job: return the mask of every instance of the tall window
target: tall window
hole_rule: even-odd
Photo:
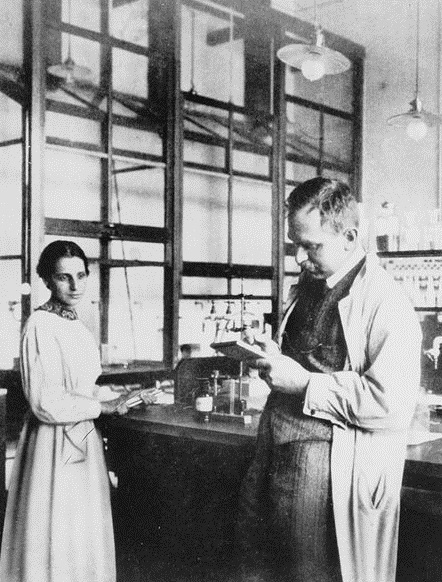
[[[255,111],[253,104],[248,102],[247,70],[247,25],[245,15],[231,9],[205,2],[184,2],[182,6],[181,33],[182,61],[181,81],[184,103],[183,267],[182,296],[180,304],[180,343],[199,344],[202,355],[212,355],[211,342],[237,336],[245,317],[263,333],[265,314],[271,310],[272,248],[272,164],[273,118],[269,106],[265,113]],[[271,60],[270,45],[268,45],[267,63]],[[270,96],[270,84],[266,89]]]
[[[107,3],[96,0],[54,1],[47,18],[48,38],[47,54],[51,63],[47,80],[46,109],[45,206],[47,242],[59,236],[76,240],[87,251],[92,263],[88,300],[84,302],[83,316],[95,333],[105,364],[154,364],[163,362],[163,311],[165,216],[165,168],[163,147],[164,115],[162,110],[156,110],[149,101],[150,87],[155,60],[149,27],[151,6],[149,0]],[[61,77],[56,65],[65,63],[69,57],[75,62],[71,78]]]
[[[23,135],[24,96],[21,75],[23,64],[23,55],[21,43],[23,13],[19,2],[5,4],[0,26],[2,41],[0,48],[0,232],[0,329],[0,368],[12,368],[18,355],[22,297],[29,291],[21,286],[22,276],[22,181],[24,140]]]

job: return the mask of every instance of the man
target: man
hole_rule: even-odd
[[[288,235],[295,245],[296,259],[301,268],[299,283],[291,292],[286,313],[279,334],[279,346],[263,345],[269,356],[257,362],[260,374],[272,389],[261,418],[255,458],[243,483],[239,505],[238,542],[243,561],[243,580],[289,580],[293,582],[394,582],[395,578],[401,484],[406,448],[406,434],[415,408],[420,377],[421,330],[413,308],[398,286],[378,264],[377,259],[366,255],[359,240],[357,204],[347,185],[338,181],[318,177],[301,184],[293,190],[288,199]]]

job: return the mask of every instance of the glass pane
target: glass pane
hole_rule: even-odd
[[[227,294],[227,280],[222,278],[198,277],[182,277],[182,295],[222,295]]]
[[[228,38],[233,37],[232,27],[237,26],[240,19],[235,17],[231,23],[229,14],[220,11],[216,12],[212,7],[209,13],[201,5],[201,10],[195,9],[193,3],[192,7],[182,5],[181,52],[182,69],[181,74],[181,87],[183,91],[194,91],[199,95],[213,98],[226,102],[231,101],[238,105],[244,106],[245,67],[244,62],[244,38],[238,38],[230,42]]]
[[[317,81],[311,82],[303,76],[300,70],[290,67],[286,67],[286,94],[303,98],[313,102],[322,104],[343,111],[352,112],[353,94],[353,73],[351,67],[347,72],[337,75],[327,75]]]
[[[136,360],[162,361],[163,357],[163,290],[164,273],[162,268],[150,267],[127,268],[127,282],[124,268],[112,268],[110,272],[109,342],[108,350],[110,363],[125,363]]]
[[[122,40],[146,47],[148,46],[148,18],[149,4],[148,0],[133,0],[130,2],[113,2],[111,9],[111,22],[110,24],[112,36]]]
[[[271,297],[271,280],[247,279],[232,279],[232,294],[234,295],[243,294],[247,296],[267,296]]]
[[[350,168],[352,160],[352,148],[353,144],[352,131],[352,125],[351,121],[328,115],[324,115],[324,161],[341,166]]]
[[[272,139],[272,123],[255,124],[248,116],[241,114],[235,114],[233,122],[234,140],[233,163],[234,170],[269,177],[270,173],[270,162]]]
[[[228,146],[228,112],[224,110],[197,104],[190,101],[185,101],[184,108],[184,161],[202,164],[224,169],[226,164],[226,149]]]
[[[271,184],[260,183],[256,181],[235,180],[233,190],[232,247],[232,263],[262,265],[271,265],[272,237],[272,193]]]
[[[5,1],[1,5],[2,15],[0,21],[0,33],[2,41],[0,44],[0,63],[8,63],[21,68],[23,61],[23,8],[24,2],[20,1],[15,1],[11,2]]]
[[[18,260],[0,260],[0,276],[2,283],[0,287],[0,327],[1,331],[0,338],[0,369],[12,369],[14,366],[14,359],[19,358],[19,349],[21,310],[21,262]]]
[[[118,124],[114,124],[112,134],[113,144],[114,148],[124,150],[127,152],[134,152],[155,155],[162,159],[163,153],[163,142],[161,136],[156,133],[146,131],[127,127]]]
[[[21,144],[0,148],[0,180],[2,193],[0,196],[0,255],[21,255],[22,212],[22,155]]]
[[[94,120],[82,118],[77,116],[66,115],[48,111],[46,114],[46,134],[49,138],[52,137],[75,142],[82,142],[100,146],[100,138],[101,132],[100,123]]]
[[[0,93],[0,142],[13,139],[20,139],[22,134],[22,121],[21,112],[22,110],[20,105],[2,93]]]
[[[228,226],[227,203],[227,178],[193,172],[186,172],[184,176],[183,225],[183,258],[187,261],[227,262],[227,240]]]
[[[144,261],[153,261],[164,262],[164,245],[160,244],[131,241],[126,240],[124,241],[111,241],[110,246],[110,257],[113,259],[135,260]]]
[[[286,137],[287,151],[287,155],[293,155],[310,161],[314,164],[318,160],[319,156],[320,128],[320,114],[318,111],[304,107],[291,103],[287,103],[287,133]]]
[[[114,47],[113,52],[112,75],[113,89],[120,92],[144,98],[148,98],[148,61],[147,57],[120,49]]]
[[[164,169],[143,163],[133,164],[118,161],[114,161],[114,168],[111,199],[111,221],[118,223],[164,227]]]
[[[47,217],[83,220],[100,220],[100,199],[101,179],[100,160],[90,156],[55,150],[48,148],[46,152],[45,181],[45,213]]]
[[[313,178],[317,176],[317,170],[315,166],[297,163],[286,159],[286,181],[301,182]]]
[[[208,301],[180,300],[179,309],[179,345],[186,344],[190,344],[194,353],[191,355],[202,356],[207,355],[211,352],[210,345],[211,335],[210,338],[206,326],[206,318],[209,314],[210,309]],[[179,352],[178,357],[182,356]]]
[[[105,100],[102,95],[99,94],[99,90],[97,86],[91,84],[85,85],[73,82],[68,85],[62,80],[48,74],[47,79],[47,91],[46,95],[48,99],[58,102],[69,104],[87,110],[96,101],[98,101],[102,110],[103,110],[102,105]]]
[[[228,139],[228,126],[229,122],[228,115],[228,110],[217,108],[195,103],[187,99],[184,103],[184,127],[185,131],[201,134],[201,141],[205,142],[210,138],[215,141],[219,140],[221,144],[228,145],[222,141]],[[194,135],[193,139],[198,139]]]
[[[286,255],[284,258],[284,271],[287,273],[295,273],[300,272],[300,268],[296,261],[294,256]]]
[[[270,160],[268,156],[264,156],[253,153],[235,150],[233,156],[233,162],[234,170],[251,174],[256,174],[257,176],[268,177],[270,176]]]
[[[100,19],[100,0],[62,0],[62,20],[67,23],[70,23],[79,27],[88,29],[90,30],[99,31]]]
[[[226,164],[225,157],[225,149],[223,148],[188,140],[185,140],[184,145],[184,162],[191,162],[220,169],[224,169]]]
[[[324,77],[323,83],[324,87],[323,96],[323,104],[334,108],[343,111],[350,113],[353,111],[353,72],[352,67],[347,71],[338,75],[328,75]]]

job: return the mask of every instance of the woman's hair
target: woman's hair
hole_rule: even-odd
[[[357,202],[350,190],[349,186],[345,183],[338,180],[318,177],[300,183],[290,194],[286,202],[286,206],[289,216],[310,205],[312,209],[319,209],[322,224],[328,222],[337,233],[350,226],[359,227],[359,212]]]
[[[89,267],[88,260],[84,252],[79,245],[71,241],[57,240],[45,247],[40,256],[36,270],[38,274],[44,281],[48,281],[54,273],[57,262],[60,258],[71,257],[77,257],[83,260],[86,274],[89,275]]]

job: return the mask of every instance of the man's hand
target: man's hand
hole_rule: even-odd
[[[260,349],[264,351],[270,355],[276,355],[280,354],[280,350],[278,344],[274,341],[269,339],[263,335],[255,334],[253,328],[245,328],[242,340],[252,345],[257,345]]]
[[[265,380],[271,389],[277,391],[290,394],[303,395],[310,379],[310,373],[292,358],[280,354],[257,360],[256,367],[258,368],[260,377]]]

